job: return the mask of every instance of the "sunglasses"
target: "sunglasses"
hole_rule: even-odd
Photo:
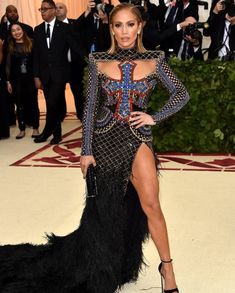
[[[56,9],[54,7],[51,7],[47,8],[41,8],[37,9],[40,11],[38,12],[43,12],[41,13],[46,12],[51,9]]]

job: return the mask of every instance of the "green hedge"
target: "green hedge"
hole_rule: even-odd
[[[191,60],[183,62],[173,57],[169,62],[170,66],[179,79],[183,82],[187,89],[191,98],[187,105],[179,112],[157,126],[153,128],[154,139],[153,143],[156,150],[162,152],[172,151],[177,152],[196,152],[207,153],[222,152],[229,153],[234,152],[235,148],[235,62],[207,61],[206,62]],[[149,106],[151,110],[155,111],[160,108],[168,96],[166,92],[163,88],[157,87],[153,94]]]

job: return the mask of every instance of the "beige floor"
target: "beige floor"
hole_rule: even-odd
[[[230,293],[235,292],[235,252],[234,248],[235,238],[235,183],[234,172],[162,171],[160,178],[161,189],[160,193],[163,210],[167,221],[178,284],[181,293]],[[0,141],[0,229],[0,244],[26,242],[41,243],[45,242],[44,234],[52,232],[61,235],[66,234],[77,228],[83,207],[84,195],[84,182],[79,168],[15,167],[10,165],[30,153],[39,149],[39,145],[33,143],[31,136],[31,130],[27,130],[27,137],[18,141],[14,138],[18,129],[14,126],[11,130],[11,139]],[[130,284],[123,289],[122,293],[147,292],[155,293],[160,292],[160,280],[157,272],[158,256],[151,240],[144,248],[146,260],[149,265],[143,272],[136,284]],[[75,120],[64,121],[63,131],[66,132],[80,124]],[[73,110],[73,104],[68,97],[69,110]],[[42,97],[40,97],[40,108],[44,108]]]

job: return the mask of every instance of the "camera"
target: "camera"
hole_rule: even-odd
[[[231,51],[226,54],[228,55],[223,56],[221,60],[224,61],[234,61],[235,59],[235,51]]]
[[[134,5],[139,9],[141,16],[142,20],[145,21],[148,19],[148,15],[145,10],[145,3],[148,3],[149,0],[119,0],[120,3],[128,3]]]
[[[231,17],[235,16],[235,4],[234,0],[224,0],[220,2],[223,6],[224,5],[226,11],[230,17]]]
[[[109,3],[102,3],[102,1],[100,0],[95,0],[96,7],[95,7],[93,12],[96,12],[97,14],[98,10],[99,10],[103,12],[104,13],[109,14],[112,10],[114,6],[111,4],[111,0],[109,0]]]
[[[145,4],[145,1],[147,0],[119,0],[120,3],[128,3],[132,4],[136,6],[142,6],[142,8]]]
[[[134,5],[137,6],[142,6],[143,7],[145,3],[145,0],[130,0],[129,2]]]
[[[197,33],[198,29],[208,28],[209,26],[210,25],[206,22],[197,22],[193,24],[190,24],[186,27],[184,31],[184,35],[188,35],[192,37],[193,38],[197,38]]]

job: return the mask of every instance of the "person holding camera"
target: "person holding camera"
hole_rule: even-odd
[[[183,60],[187,59],[191,56],[190,52],[193,52],[193,45],[189,38],[186,37],[185,30],[189,25],[196,23],[199,17],[198,14],[198,5],[196,0],[185,0],[175,1],[177,0],[170,1],[164,0],[160,0],[159,6],[162,10],[162,18],[160,19],[160,23],[161,31],[164,31],[169,28],[176,27],[175,34],[168,38],[162,41],[160,48],[168,55],[174,55]]]
[[[209,28],[204,29],[203,34],[206,36],[210,36],[211,42],[209,49],[208,55],[208,59],[213,59],[218,58],[221,60],[235,60],[235,0],[215,0],[212,4],[210,15],[207,21],[209,25]]]
[[[78,18],[77,22],[82,32],[83,36],[84,45],[88,53],[89,52],[97,52],[106,51],[110,46],[110,38],[108,16],[109,11],[113,8],[113,5],[105,3],[105,0],[89,0],[87,8],[85,12]]]

